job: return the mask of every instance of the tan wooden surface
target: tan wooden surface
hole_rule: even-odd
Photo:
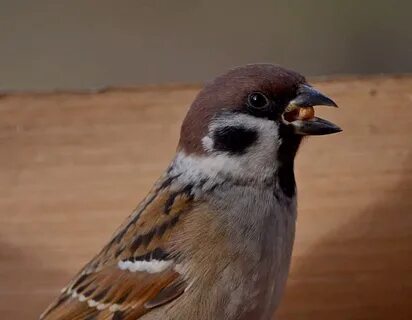
[[[115,90],[91,94],[25,94],[5,95],[0,98],[0,319],[34,319],[80,267],[107,241],[114,230],[143,196],[173,156],[183,116],[198,87],[173,87]],[[412,77],[346,79],[316,82],[318,87],[337,101],[341,108],[337,110],[318,109],[318,114],[338,123],[345,130],[342,134],[308,139],[300,150],[297,161],[297,174],[299,190],[299,216],[297,237],[292,269],[286,294],[279,312],[280,320],[311,319],[345,320],[350,319],[412,319]]]

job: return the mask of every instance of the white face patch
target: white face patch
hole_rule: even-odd
[[[208,135],[202,138],[202,145],[207,154],[203,155],[188,155],[181,151],[177,155],[174,161],[172,171],[173,174],[180,174],[180,180],[186,180],[191,181],[204,178],[218,178],[220,174],[227,175],[237,178],[242,178],[256,180],[264,180],[273,175],[276,168],[276,155],[278,148],[279,141],[277,124],[273,121],[252,116],[245,114],[231,114],[227,113],[216,119],[210,124]],[[234,154],[214,149],[213,133],[217,130],[228,127],[233,127],[242,128],[255,131],[258,137],[256,141],[252,144],[242,154]]]
[[[161,272],[167,269],[173,262],[172,260],[158,260],[154,259],[149,261],[142,260],[144,261],[119,261],[118,263],[118,267],[122,270],[128,270],[131,272],[141,272],[156,273]]]
[[[212,152],[213,150],[213,139],[211,137],[207,136],[206,136],[202,138],[202,145],[204,149],[205,150],[209,152]]]

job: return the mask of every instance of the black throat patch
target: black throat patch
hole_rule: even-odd
[[[213,149],[219,151],[223,151],[228,152],[234,154],[241,154],[245,153],[246,149],[254,143],[255,143],[258,138],[258,133],[256,130],[250,129],[240,126],[229,126],[225,127],[217,128],[213,133]]]
[[[294,172],[294,160],[298,149],[302,139],[302,137],[294,134],[292,129],[285,125],[281,125],[279,129],[279,135],[281,139],[281,144],[278,150],[278,158],[279,166],[277,172],[276,172],[278,184],[280,188],[284,193],[288,197],[293,197],[296,193],[296,184]]]

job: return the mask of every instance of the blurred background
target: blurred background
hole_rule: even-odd
[[[154,0],[87,1],[81,0],[48,0],[26,1],[0,0],[0,90],[94,89],[109,86],[179,82],[201,82],[230,67],[251,62],[273,62],[298,70],[307,75],[387,73],[403,73],[412,71],[412,21],[410,17],[412,2],[407,0],[392,1],[378,0],[351,1],[337,0],[292,1],[278,0],[249,1],[243,0],[182,0],[176,1]]]
[[[412,319],[412,21],[412,1],[327,1],[163,0],[66,0],[0,0],[0,313],[2,319],[35,319],[74,275],[109,239],[112,233],[148,191],[174,155],[181,122],[190,104],[204,81],[236,65],[259,62],[277,63],[308,75],[315,86],[338,103],[339,110],[317,109],[317,114],[338,124],[344,131],[337,135],[312,138],[303,144],[297,157],[296,172],[299,190],[299,217],[291,272],[277,320],[408,320]]]

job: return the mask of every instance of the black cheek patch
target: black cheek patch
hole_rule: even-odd
[[[248,147],[255,143],[258,138],[258,134],[256,130],[246,128],[238,126],[228,126],[226,127],[218,128],[214,131],[212,139],[213,139],[213,149],[219,151],[223,151],[235,154],[243,154]]]

